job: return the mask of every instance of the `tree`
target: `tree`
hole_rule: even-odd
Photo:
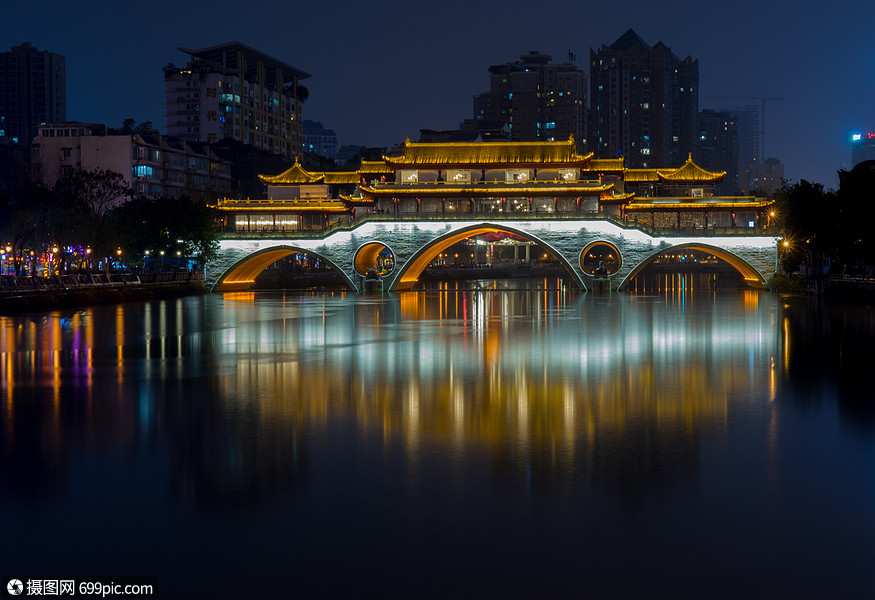
[[[81,216],[82,220],[77,232],[82,240],[92,248],[92,256],[106,259],[106,269],[109,270],[116,249],[122,241],[115,226],[112,211],[131,197],[132,191],[125,181],[123,175],[109,170],[95,169],[97,170],[77,170],[59,180],[55,187],[55,195]]]
[[[802,180],[792,184],[786,182],[775,194],[778,218],[784,229],[786,238],[790,244],[784,254],[783,265],[788,272],[795,271],[803,261],[807,262],[813,255],[831,255],[835,258],[842,234],[840,214],[836,201],[836,193],[831,190],[824,190],[823,185]]]
[[[855,166],[851,171],[839,171],[840,186],[837,195],[837,204],[845,234],[841,250],[847,262],[858,261],[871,265],[875,263],[875,235],[872,231],[872,224],[875,219],[875,204],[872,197],[875,192],[875,161],[865,161]]]
[[[126,247],[137,260],[144,260],[147,251],[154,257],[162,252],[169,258],[176,257],[178,252],[183,257],[196,259],[201,265],[215,256],[218,250],[218,230],[216,226],[218,211],[199,199],[192,199],[186,196],[175,198],[165,196],[152,200],[138,197],[115,210],[115,219],[119,233],[125,240]]]

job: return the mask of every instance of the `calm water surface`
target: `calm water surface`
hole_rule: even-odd
[[[4,536],[0,577],[59,579],[80,576],[158,575],[160,598],[500,598],[875,598],[875,311],[872,306],[831,304],[752,291],[685,292],[600,296],[567,290],[556,282],[494,283],[389,296],[230,294],[0,318],[0,520]]]

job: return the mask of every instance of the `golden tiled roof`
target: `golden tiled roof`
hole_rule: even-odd
[[[626,169],[623,178],[625,182],[654,182],[659,181],[659,176],[656,169]]]
[[[340,198],[351,206],[373,206],[374,202],[374,198],[365,198],[361,196],[347,195],[339,194]]]
[[[706,201],[696,201],[692,199],[680,198],[673,202],[633,202],[628,204],[623,208],[627,211],[676,211],[732,209],[739,210],[753,210],[765,208],[773,204],[772,200],[758,199],[751,197],[719,197],[715,202],[713,198]]]
[[[300,199],[274,200],[226,199],[218,199],[217,208],[222,211],[251,213],[256,212],[268,212],[277,214],[288,213],[294,214],[319,212],[324,213],[342,213],[350,211],[350,206],[341,199],[321,198],[304,200]]]
[[[679,168],[673,171],[659,170],[658,173],[660,180],[667,181],[692,182],[703,182],[716,183],[722,181],[727,172],[713,172],[705,170],[694,163],[690,154],[685,164]]]
[[[340,185],[349,184],[356,184],[360,182],[361,178],[357,172],[324,172],[323,175],[325,184],[336,184]]]
[[[587,168],[588,171],[624,171],[624,158],[618,158],[616,159],[592,159]]]
[[[405,141],[404,150],[402,156],[383,156],[386,163],[397,168],[407,166],[434,167],[446,165],[486,166],[497,165],[582,165],[591,159],[592,153],[584,156],[577,154],[573,136],[566,141],[540,142],[472,142],[450,143],[422,143]]]
[[[389,165],[383,160],[373,161],[362,160],[360,168],[358,170],[358,174],[385,174],[394,173],[394,168]]]
[[[600,202],[605,203],[625,203],[631,200],[635,195],[634,192],[619,194],[600,196]]]
[[[294,165],[281,174],[274,176],[259,175],[259,178],[264,182],[270,185],[279,185],[286,184],[290,185],[323,183],[328,184],[356,184],[360,181],[360,177],[358,173],[354,171],[320,172],[309,172],[305,170],[296,156]]]
[[[300,163],[296,156],[293,166],[288,169],[284,172],[275,176],[268,176],[259,174],[259,178],[264,182],[268,184],[302,184],[317,183],[323,178],[321,173],[311,173],[305,170]]]
[[[359,187],[363,195],[385,197],[440,197],[449,198],[488,197],[551,196],[594,196],[604,194],[613,190],[613,183],[596,186],[556,183],[556,184],[532,182],[525,184],[503,184],[492,182],[462,185],[424,184],[395,184],[371,186],[366,184]]]

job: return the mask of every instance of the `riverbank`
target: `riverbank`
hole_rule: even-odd
[[[26,312],[79,307],[97,304],[161,299],[207,293],[201,273],[181,273],[152,273],[141,275],[107,275],[103,274],[68,276],[51,278],[2,276],[0,290],[0,316]]]
[[[798,275],[777,274],[769,282],[769,287],[772,291],[781,293],[796,294],[846,300],[875,300],[875,278],[842,275],[828,276],[818,279],[802,277]]]

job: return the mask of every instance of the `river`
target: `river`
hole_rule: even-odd
[[[339,293],[234,293],[0,317],[0,510],[4,534],[0,576],[21,578],[157,576],[160,598],[568,598],[875,598],[875,308],[866,304],[842,304],[747,290],[677,290],[643,294],[584,294],[549,280],[446,282],[430,290],[379,297]]]

